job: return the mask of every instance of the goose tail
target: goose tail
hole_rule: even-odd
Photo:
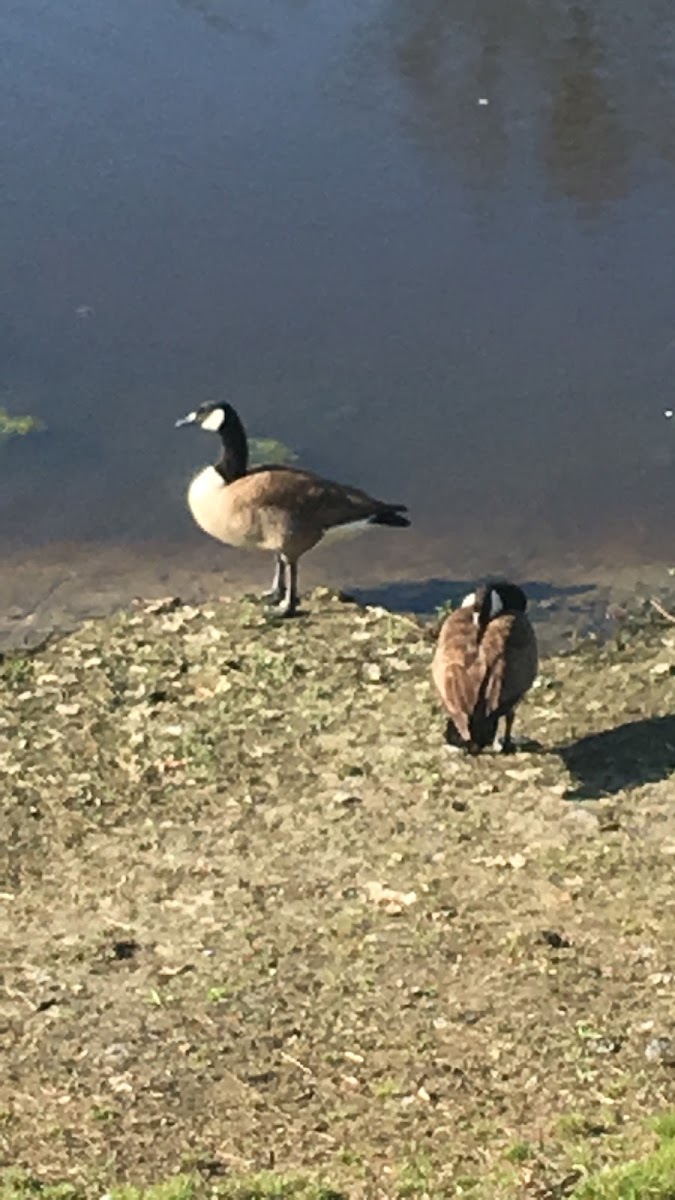
[[[369,524],[383,526],[402,528],[410,526],[410,521],[407,516],[402,515],[407,511],[406,505],[393,505],[372,516],[369,520]]]

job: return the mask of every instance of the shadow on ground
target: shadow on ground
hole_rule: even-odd
[[[531,603],[530,616],[536,626],[541,649],[545,654],[561,651],[574,640],[592,633],[606,634],[607,628],[607,594],[592,583],[586,583],[563,586],[535,580],[522,583]],[[476,588],[476,579],[454,580],[436,577],[423,580],[399,581],[375,587],[350,589],[350,595],[360,604],[380,606],[394,612],[414,613],[420,616],[432,615],[449,604],[453,607],[459,606],[463,598]]]
[[[451,602],[453,606],[459,605],[464,597],[476,587],[476,579],[454,580],[436,577],[423,580],[398,581],[376,587],[351,589],[350,593],[359,603],[384,607],[393,611],[412,612],[422,615],[432,613]],[[572,598],[585,595],[588,601],[580,607],[585,608],[590,600],[597,597],[597,586],[591,583],[560,586],[540,581],[529,581],[521,584],[531,601],[549,606],[558,603],[572,604]]]
[[[559,751],[567,768],[577,781],[577,786],[567,793],[567,799],[596,799],[602,796],[613,795],[624,789],[660,781],[675,773],[675,714],[633,721],[599,733],[586,736]]]

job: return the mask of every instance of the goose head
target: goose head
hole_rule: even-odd
[[[462,606],[473,610],[473,624],[483,628],[489,621],[503,612],[514,613],[518,612],[525,613],[527,606],[527,598],[521,588],[516,585],[504,581],[493,583],[483,586],[466,596],[462,602]]]
[[[222,433],[226,431],[228,426],[238,421],[235,411],[228,403],[205,403],[174,423],[176,428],[191,425],[198,425],[207,432]]]

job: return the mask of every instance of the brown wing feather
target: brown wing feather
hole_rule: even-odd
[[[441,700],[463,740],[470,741],[469,720],[479,701],[485,673],[485,666],[472,611],[468,609],[458,609],[447,617],[441,629],[432,665],[432,676]]]
[[[292,510],[296,519],[311,518],[325,529],[399,509],[405,506],[389,504],[376,499],[360,489],[328,480],[301,469],[285,466],[256,467],[231,485],[242,497],[246,496],[265,507]]]
[[[482,646],[487,668],[487,676],[485,686],[485,703],[488,714],[503,715],[519,702],[531,686],[536,676],[538,664],[536,637],[527,615],[520,613],[496,616],[488,625],[482,641]]]

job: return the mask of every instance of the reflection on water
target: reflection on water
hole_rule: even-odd
[[[546,135],[544,160],[561,191],[571,198],[595,208],[624,195],[628,180],[629,139],[605,83],[607,66],[600,40],[595,31],[590,13],[576,5],[571,13],[574,30],[563,42],[556,77],[552,83],[550,120]]]
[[[579,573],[671,561],[667,514],[675,501],[674,444],[660,411],[672,405],[675,295],[669,256],[673,201],[675,14],[664,2],[550,0],[545,8],[515,0],[379,0],[374,5],[324,0],[122,0],[112,8],[101,0],[7,0],[7,64],[0,81],[6,152],[0,191],[0,390],[18,410],[42,415],[48,434],[1,450],[2,546],[19,552],[58,543],[139,546],[160,557],[167,542],[203,553],[182,501],[186,479],[215,449],[207,439],[178,440],[172,423],[190,404],[224,394],[239,405],[252,435],[275,437],[294,447],[306,465],[410,504],[414,524],[404,545],[393,550],[384,538],[353,545],[336,562],[349,573],[445,578],[505,568],[524,577],[536,561],[553,576],[574,564]]]
[[[440,157],[444,152],[469,187],[491,189],[504,182],[509,158],[527,159],[534,149],[538,169],[548,173],[550,183],[563,194],[594,209],[622,196],[629,185],[629,161],[648,148],[669,160],[673,128],[672,103],[673,79],[672,47],[675,13],[659,2],[637,12],[631,4],[549,3],[543,13],[536,5],[485,0],[477,5],[461,0],[451,6],[441,0],[396,0],[379,8],[370,40],[372,58],[384,58],[405,84],[413,105],[406,113],[407,130],[420,145]]]
[[[256,23],[256,13],[252,13],[252,22],[249,6],[239,6],[240,10],[237,15],[233,15],[233,9],[239,7],[230,3],[225,4],[218,0],[176,0],[181,6],[199,15],[207,24],[211,28],[221,33],[232,34],[241,34],[262,42],[269,40],[269,35],[265,32],[264,28]]]

